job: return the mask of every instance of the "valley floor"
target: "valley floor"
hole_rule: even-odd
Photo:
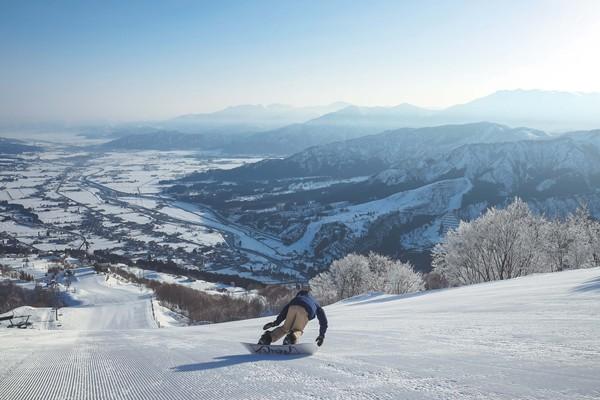
[[[600,399],[600,361],[598,304],[600,300],[600,268],[531,276],[513,280],[404,296],[364,296],[325,307],[331,324],[324,345],[315,356],[307,357],[260,356],[247,354],[239,342],[255,341],[261,333],[260,327],[271,318],[183,328],[156,329],[149,311],[149,299],[134,288],[113,287],[96,275],[82,275],[75,284],[80,305],[63,310],[63,330],[16,330],[0,327],[0,399],[368,399]],[[312,342],[317,335],[317,322],[312,321],[302,340]]]

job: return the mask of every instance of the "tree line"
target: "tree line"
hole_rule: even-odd
[[[30,289],[22,287],[9,281],[0,281],[0,314],[5,313],[9,311],[22,306],[43,307],[62,307],[63,305],[62,299],[56,297],[56,293],[37,286],[33,289]]]
[[[256,289],[266,286],[261,282],[256,280],[235,275],[222,274],[195,269],[184,268],[173,261],[166,261],[154,259],[140,259],[133,261],[128,257],[116,254],[103,250],[97,250],[92,254],[95,261],[102,263],[109,263],[114,264],[118,263],[130,266],[135,266],[141,269],[167,273],[175,275],[181,275],[200,280],[205,280],[211,282],[221,282],[225,284],[233,283],[236,286],[248,289]]]
[[[535,215],[525,202],[517,198],[503,210],[493,207],[477,219],[469,222],[462,221],[457,229],[449,232],[441,243],[433,249],[433,270],[446,278],[451,286],[457,286],[497,280],[509,279],[540,272],[552,272],[573,269],[595,267],[600,265],[600,223],[592,218],[586,207],[581,207],[565,217],[550,219],[542,215]]]

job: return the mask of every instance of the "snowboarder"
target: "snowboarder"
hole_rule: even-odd
[[[319,335],[316,340],[318,347],[323,344],[325,333],[328,326],[328,322],[325,313],[316,300],[310,295],[308,290],[301,290],[297,294],[282,310],[275,321],[265,324],[262,329],[266,331],[261,337],[258,344],[265,345],[269,345],[285,336],[284,345],[296,344],[298,340],[301,336],[305,327],[309,321],[317,317],[320,325]],[[278,327],[271,331],[267,330],[274,327]],[[284,324],[280,327],[279,325],[285,320]]]

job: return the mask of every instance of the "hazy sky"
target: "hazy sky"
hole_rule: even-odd
[[[164,118],[186,113],[212,111],[234,104],[251,103],[323,104],[341,100],[361,105],[391,105],[407,102],[422,106],[439,107],[466,101],[501,89],[532,88],[574,91],[600,91],[600,0],[532,1],[420,1],[216,1],[212,2],[86,1],[0,1],[0,121],[41,120],[123,120]]]

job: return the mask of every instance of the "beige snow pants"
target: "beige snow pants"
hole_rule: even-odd
[[[291,305],[288,309],[285,321],[283,325],[271,331],[272,342],[275,342],[291,331],[293,333],[297,340],[303,335],[303,331],[309,320],[308,318],[308,314],[304,307],[296,305]]]

